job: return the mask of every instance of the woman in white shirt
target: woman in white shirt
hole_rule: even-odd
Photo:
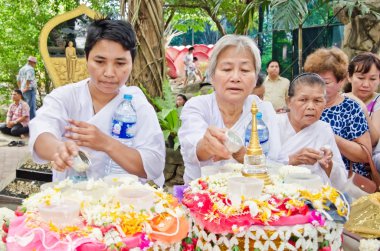
[[[278,114],[277,119],[278,127],[281,128],[280,141],[281,150],[277,161],[286,164],[298,166],[299,165],[309,168],[311,172],[320,176],[324,183],[330,184],[339,189],[342,189],[347,180],[347,172],[340,153],[336,143],[334,134],[329,124],[320,120],[321,115],[324,109],[326,102],[326,89],[324,80],[318,75],[314,73],[306,73],[300,75],[293,80],[289,87],[287,105],[290,111],[285,114]]]
[[[181,114],[182,125],[179,131],[179,138],[181,146],[181,151],[185,165],[185,172],[184,176],[185,184],[201,176],[201,167],[213,165],[220,166],[228,162],[242,163],[246,149],[242,147],[237,153],[231,154],[224,145],[226,128],[232,129],[243,138],[246,129],[251,120],[251,108],[252,102],[256,102],[259,111],[263,113],[263,120],[267,124],[270,134],[269,145],[270,143],[269,158],[276,159],[278,154],[278,141],[279,134],[278,129],[275,125],[275,111],[270,103],[262,101],[255,95],[250,95],[255,85],[261,66],[260,52],[252,39],[246,36],[226,35],[215,44],[209,63],[208,73],[215,92],[212,94],[195,97],[189,100],[184,107]]]
[[[89,152],[92,164],[87,173],[88,178],[101,178],[105,176],[105,170],[110,158],[128,173],[136,175],[143,180],[154,180],[157,185],[162,186],[164,182],[163,172],[165,157],[165,148],[163,136],[154,109],[149,103],[140,89],[136,87],[126,87],[125,84],[131,72],[134,58],[136,54],[136,38],[132,26],[125,21],[117,20],[101,19],[93,22],[88,29],[85,48],[89,78],[74,84],[70,84],[56,89],[45,98],[43,106],[38,110],[37,115],[30,124],[30,145],[34,160],[40,164],[51,160],[53,164],[53,180],[61,180],[67,177],[73,176],[73,157],[78,154],[79,147],[84,148]],[[131,146],[127,146],[110,136],[112,117],[118,105],[122,102],[124,93],[133,95],[132,102],[137,114],[136,133]]]

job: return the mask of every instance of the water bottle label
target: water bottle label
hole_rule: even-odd
[[[136,130],[135,126],[136,122],[122,122],[117,120],[113,120],[112,127],[112,136],[115,137],[122,139],[132,139],[135,135]]]

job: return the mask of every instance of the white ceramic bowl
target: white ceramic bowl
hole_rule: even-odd
[[[47,223],[52,223],[57,226],[61,228],[66,226],[77,225],[80,221],[79,217],[80,209],[80,203],[72,200],[62,200],[60,204],[54,205],[40,205],[38,208],[41,219]]]
[[[243,141],[239,135],[234,131],[230,129],[229,129],[225,132],[226,138],[224,144],[230,153],[235,153],[240,150],[240,149],[243,145]]]
[[[128,186],[130,187],[125,187],[121,188],[118,192],[117,197],[122,205],[131,205],[136,211],[145,210],[150,211],[150,208],[154,206],[155,198],[154,192],[151,190],[147,189],[143,187],[138,187]]]

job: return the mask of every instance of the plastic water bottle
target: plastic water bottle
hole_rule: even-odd
[[[269,131],[267,127],[262,118],[262,114],[263,113],[259,112],[256,115],[257,123],[257,127],[258,135],[260,143],[262,149],[264,154],[267,156],[267,155],[269,151]],[[252,121],[251,121],[248,126],[245,133],[245,146],[248,146],[250,140],[252,127]]]
[[[112,120],[112,124],[111,133],[112,137],[118,140],[122,143],[127,146],[132,146],[136,130],[136,125],[137,117],[136,112],[132,104],[132,95],[126,94],[124,96],[124,100],[117,108],[113,116]],[[113,174],[124,174],[127,172],[115,162],[111,158],[106,169],[106,175]]]

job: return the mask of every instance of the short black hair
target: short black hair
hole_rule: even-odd
[[[194,49],[194,47],[189,47],[188,51],[193,51]]]
[[[22,91],[19,89],[14,89],[16,90],[12,90],[21,96],[22,100],[24,100],[24,97]]]
[[[193,57],[193,61],[198,61],[198,58],[197,57]]]
[[[112,20],[107,17],[106,18],[98,19],[90,24],[87,30],[87,35],[84,49],[86,54],[86,58],[87,60],[90,52],[97,42],[104,39],[113,41],[119,43],[126,50],[130,51],[133,63],[136,53],[136,35],[131,24],[129,22],[122,20]]]
[[[281,72],[282,68],[281,70],[281,65],[279,61],[277,59],[273,59],[269,61],[266,66],[268,70],[269,65],[273,62],[276,62],[279,66],[279,72]]]
[[[262,86],[264,81],[264,77],[265,78],[263,74],[261,73],[259,73],[257,79],[255,88],[258,88]]]
[[[184,94],[178,94],[177,97],[182,97],[183,98],[186,103],[188,99],[187,98]]]

